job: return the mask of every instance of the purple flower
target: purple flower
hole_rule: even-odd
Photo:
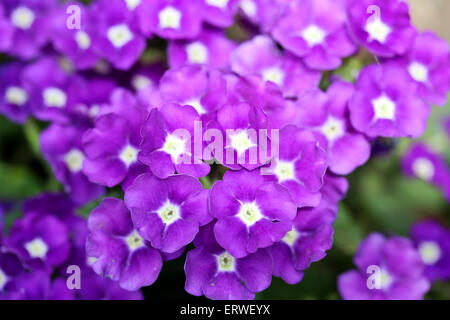
[[[203,17],[204,21],[214,26],[221,28],[226,28],[231,26],[234,22],[234,16],[238,8],[240,0],[201,0],[205,3],[202,9]]]
[[[34,270],[31,272],[25,271],[18,274],[13,278],[9,280],[6,286],[6,290],[3,294],[0,290],[0,299],[11,300],[45,300],[49,298],[49,294],[51,286],[50,281],[50,276],[51,276],[48,272],[41,270]]]
[[[319,90],[312,90],[299,97],[297,103],[299,110],[298,125],[305,127],[312,131],[316,139],[321,147],[328,152],[331,171],[337,174],[349,174],[357,167],[366,163],[370,155],[370,144],[364,136],[354,130],[350,123],[349,118],[348,103],[354,93],[354,89],[352,84],[340,81],[336,81],[330,86],[326,94]]]
[[[430,107],[417,97],[416,92],[416,85],[411,79],[407,72],[397,64],[386,64],[382,65],[371,65],[365,68],[361,71],[356,84],[356,91],[349,103],[350,115],[351,123],[355,129],[366,134],[370,137],[417,137],[423,134],[426,128],[426,121],[430,112]]]
[[[45,121],[67,122],[68,118],[68,108],[75,105],[78,101],[80,92],[83,86],[83,79],[78,75],[72,75],[62,68],[61,63],[56,56],[43,56],[40,59],[24,68],[22,77],[25,89],[28,93],[33,114],[39,119]],[[52,69],[52,73],[47,71]]]
[[[128,69],[139,59],[145,48],[146,44],[145,39],[140,32],[133,14],[128,9],[125,1],[121,0],[101,0],[93,3],[91,9],[95,14],[98,20],[95,26],[98,36],[93,43],[94,50],[99,53],[118,69],[124,70]]]
[[[314,69],[323,70],[337,69],[342,63],[341,59],[350,56],[356,51],[356,47],[347,33],[346,26],[346,10],[344,1],[338,0],[299,0],[291,3],[283,15],[279,18],[277,23],[272,32],[273,36],[282,46],[296,55],[303,58],[307,66]]]
[[[294,227],[285,235],[281,241],[273,245],[269,250],[273,260],[273,274],[290,284],[295,284],[302,280],[303,276],[303,271],[309,267],[312,262],[316,262],[324,258],[327,250],[331,249],[333,241],[333,236],[334,232],[332,226],[337,214],[337,208],[331,205],[329,199],[323,198],[318,207],[299,209],[294,223]]]
[[[241,258],[255,252],[260,248],[265,248],[281,240],[292,227],[293,221],[296,215],[296,206],[292,200],[287,188],[274,182],[268,182],[257,169],[250,172],[243,170],[238,171],[226,171],[222,181],[217,181],[212,188],[209,202],[210,214],[218,220],[214,227],[214,231],[217,242],[228,252],[236,258]]]
[[[187,105],[185,106],[169,103],[163,106],[161,110],[153,109],[143,127],[141,132],[143,139],[141,146],[141,151],[138,157],[140,161],[149,166],[153,174],[160,178],[165,178],[171,175],[176,171],[181,174],[187,174],[199,178],[207,175],[210,170],[210,166],[202,161],[202,150],[196,150],[193,139],[195,123],[200,123],[200,117],[193,107]]]
[[[411,240],[397,236],[387,239],[381,234],[373,233],[360,243],[358,250],[354,258],[354,262],[358,269],[349,271],[340,275],[338,279],[338,289],[343,299],[350,300],[418,300],[422,299],[429,289],[430,284],[423,274],[424,266],[419,253],[414,247]]]
[[[196,248],[188,252],[186,259],[185,266],[186,279],[185,290],[191,294],[197,296],[205,295],[206,298],[217,300],[249,300],[254,298],[256,293],[264,290],[270,285],[272,272],[272,260],[266,249],[260,249],[253,253],[242,258],[236,258],[218,245],[214,238],[213,230],[214,222],[205,226],[199,235],[202,241],[197,241]]]
[[[230,57],[231,53],[235,47],[234,42],[228,39],[222,31],[210,28],[204,28],[200,34],[193,40],[179,40],[169,42],[167,53],[170,68],[177,68],[187,64],[199,64],[206,65],[212,68],[217,68],[225,70],[229,69]]]
[[[445,183],[446,176],[448,172],[446,161],[441,155],[432,151],[423,143],[418,142],[413,144],[404,156],[402,160],[402,167],[406,176],[419,178],[423,180],[431,183],[439,187],[443,186]]]
[[[402,0],[353,0],[349,5],[349,23],[352,33],[359,43],[371,52],[379,56],[388,57],[405,54],[410,48],[414,40],[416,32],[415,28],[411,25],[408,4]]]
[[[425,265],[425,276],[431,281],[439,280],[444,281],[448,281],[450,278],[450,230],[441,225],[437,222],[433,221],[423,221],[415,224],[411,230],[411,237],[416,246]]]
[[[208,128],[214,130],[220,130],[221,135],[217,134],[214,141],[206,147],[205,154],[206,159],[213,158],[219,163],[233,170],[239,170],[243,168],[250,170],[260,167],[268,162],[271,149],[270,139],[267,133],[267,116],[261,108],[244,102],[235,103],[231,102],[226,104],[219,109],[217,113],[216,120],[212,121],[208,124]],[[206,140],[214,140],[207,137]]]
[[[145,240],[149,241],[153,247],[167,253],[174,253],[193,241],[198,231],[199,227],[208,223],[213,219],[209,215],[207,205],[209,190],[203,190],[200,182],[191,176],[181,175],[175,175],[162,180],[148,173],[138,177],[125,193],[125,203],[130,208],[133,221],[136,228]]]
[[[323,178],[328,165],[328,160],[326,152],[318,145],[313,135],[308,131],[304,130],[292,125],[283,128],[279,134],[279,154],[270,168],[263,168],[267,170],[266,174],[270,174],[269,180],[275,181],[284,186],[288,189],[293,200],[298,207],[309,206],[317,206],[320,200],[320,195],[319,191],[323,184]]]
[[[113,93],[112,100],[112,110],[116,109],[118,111],[100,115],[95,121],[95,127],[86,131],[83,137],[83,147],[87,156],[83,164],[83,173],[88,177],[90,181],[110,187],[114,186],[125,180],[127,185],[124,188],[139,174],[146,171],[144,165],[138,161],[139,146],[141,142],[140,129],[147,116],[148,112],[137,105],[137,101],[132,94],[122,89],[118,89]]]
[[[450,56],[449,46],[445,40],[439,38],[434,34],[430,32],[425,32],[416,36],[414,43],[411,49],[408,53],[406,57],[399,59],[401,64],[404,65],[412,79],[418,84],[418,95],[423,98],[428,102],[443,106],[447,100],[447,93],[450,88],[450,65],[449,54]]]
[[[4,12],[5,18],[9,19],[10,26],[4,22],[0,24],[6,32],[5,36],[5,40],[1,39],[8,53],[23,59],[30,59],[35,57],[40,53],[40,49],[48,42],[51,29],[51,25],[48,21],[48,14],[57,4],[57,0],[44,0],[40,1],[30,0],[15,0],[4,2]],[[10,45],[7,44],[10,38]],[[13,29],[11,34],[11,24]],[[0,16],[2,10],[0,8]]]
[[[282,53],[276,46],[275,42],[267,36],[261,35],[241,44],[232,54],[230,63],[232,70],[242,76],[255,74],[259,75],[266,81],[273,82],[282,88],[284,95],[288,97],[296,97],[307,90],[318,87],[321,75],[320,72],[310,70],[304,66],[302,60],[288,53]]]
[[[78,204],[83,204],[95,199],[103,194],[104,190],[101,186],[91,183],[83,173],[82,170],[85,154],[82,147],[81,138],[84,131],[82,127],[64,125],[52,124],[41,133],[40,140],[41,151],[46,159],[50,164],[53,170],[56,179],[62,183],[74,202]]]
[[[176,69],[171,69],[167,71],[161,79],[159,88],[162,99],[181,105],[188,105],[194,108],[200,116],[212,114],[227,102],[226,86],[226,82],[221,72],[216,70],[208,70],[200,66],[191,65]]]
[[[136,290],[143,286],[151,285],[157,278],[162,267],[162,259],[159,251],[149,246],[134,227],[132,222],[130,213],[121,200],[112,198],[105,198],[99,206],[91,212],[88,222],[90,234],[89,234],[86,246],[87,257],[92,257],[94,261],[92,267],[96,273],[103,276],[119,282],[120,286],[127,290]]]
[[[69,240],[69,236],[67,226],[60,220],[54,216],[35,213],[29,213],[20,219],[16,220],[10,231],[9,237],[5,239],[5,246],[18,255],[25,264],[33,268],[49,268],[61,265],[69,256],[71,246]]]
[[[96,22],[95,13],[87,7],[77,2],[64,5],[54,11],[51,17],[52,26],[51,41],[56,50],[63,54],[70,59],[78,69],[88,69],[94,67],[99,59],[99,54],[94,51],[94,43],[97,38],[97,34],[95,26]],[[81,29],[70,29],[66,26],[68,17],[67,10],[68,7],[75,4],[80,8],[81,20]]]
[[[140,27],[143,33],[148,36],[155,34],[161,38],[170,39],[191,39],[197,36],[201,30],[202,20],[202,10],[203,4],[198,0],[146,0],[141,5],[138,12]]]
[[[24,123],[28,117],[30,110],[30,93],[25,89],[21,78],[23,67],[20,63],[14,62],[13,63],[5,64],[0,68],[0,113],[5,115],[12,121],[19,123]]]

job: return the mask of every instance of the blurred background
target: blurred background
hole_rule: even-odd
[[[407,179],[401,172],[400,159],[412,141],[408,139],[378,140],[373,158],[364,166],[349,176],[350,189],[346,199],[340,205],[340,209],[335,226],[334,246],[325,259],[312,265],[305,273],[304,279],[298,284],[293,286],[285,284],[282,280],[275,278],[270,288],[257,295],[258,299],[339,299],[336,284],[337,275],[354,267],[352,258],[360,241],[372,232],[380,232],[389,235],[397,234],[407,237],[412,223],[428,218],[433,218],[450,227],[450,205],[444,198],[440,190],[423,181],[415,179]],[[44,191],[61,191],[61,186],[53,177],[50,169],[40,154],[38,143],[39,132],[47,125],[31,119],[23,126],[13,124],[0,115],[0,203],[7,205],[9,209],[6,218],[6,229],[20,214],[20,206],[24,199]],[[416,26],[421,30],[433,30],[450,43],[450,0],[410,0],[413,20]],[[184,258],[166,263],[157,282],[152,286],[144,289],[147,299],[198,299],[187,294],[183,288],[185,279],[183,270]],[[427,133],[418,140],[426,142],[432,149],[444,153],[450,164],[450,140],[441,127],[444,116],[450,116],[450,102],[443,108],[433,108],[433,113],[429,120]],[[434,299],[450,299],[450,283],[436,283],[426,297]],[[95,203],[80,209],[80,214],[87,215]]]

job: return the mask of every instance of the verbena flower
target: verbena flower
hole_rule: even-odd
[[[444,105],[447,99],[447,93],[450,87],[450,60],[449,56],[450,52],[449,47],[446,41],[441,39],[431,32],[424,32],[416,36],[412,47],[404,57],[398,59],[403,66],[407,69],[410,76],[418,85],[417,94],[430,103],[440,105]]]
[[[165,178],[171,175],[175,172],[182,174],[188,174],[199,178],[207,175],[210,170],[210,166],[202,161],[202,150],[197,150],[194,146],[194,130],[195,122],[200,123],[200,118],[196,110],[189,105],[183,106],[171,103],[167,103],[159,110],[153,109],[143,126],[141,132],[143,138],[139,155],[139,160],[150,167],[152,173],[160,178]]]
[[[411,237],[426,267],[424,272],[426,277],[431,281],[448,281],[450,278],[450,230],[446,228],[436,221],[426,220],[414,224],[411,229]]]
[[[93,42],[93,46],[94,50],[111,63],[115,68],[123,70],[128,69],[139,59],[145,48],[145,39],[139,29],[138,24],[132,13],[127,8],[126,2],[122,0],[100,0],[95,2],[91,5],[91,9],[95,14],[97,19],[95,25],[97,36]]]
[[[323,184],[323,180],[328,164],[328,158],[326,153],[319,145],[311,132],[299,128],[293,125],[283,127],[279,134],[280,143],[278,147],[279,154],[276,159],[273,159],[270,168],[264,168],[270,176],[266,176],[270,180],[275,181],[287,188],[293,200],[298,207],[311,206],[319,205],[320,195],[319,191]]]
[[[191,39],[197,36],[200,32],[203,18],[202,13],[203,4],[201,0],[154,0],[150,1],[146,0],[141,5],[138,12],[139,21],[141,30],[146,36],[150,36],[154,34],[162,38],[169,39]]]
[[[103,194],[104,188],[89,181],[82,171],[84,161],[86,157],[82,145],[81,139],[85,130],[81,127],[66,125],[52,124],[40,134],[40,147],[45,158],[50,164],[56,179],[62,183],[74,202],[78,204],[83,204],[98,197]]]
[[[43,47],[49,40],[51,29],[51,25],[47,20],[50,12],[57,6],[57,0],[45,0],[41,1],[27,0],[14,0],[12,1],[5,1],[2,6],[3,10],[0,11],[0,17],[2,11],[4,16],[3,21],[0,25],[5,32],[4,39],[2,34],[3,49],[0,45],[0,50],[4,50],[9,54],[24,59],[31,59],[36,57],[40,54]]]
[[[350,100],[349,105],[351,123],[355,129],[366,134],[370,137],[417,137],[423,134],[426,128],[426,121],[430,112],[430,107],[419,98],[417,97],[416,92],[417,85],[412,80],[407,72],[397,64],[393,63],[391,64],[375,65],[370,65],[364,68],[359,75],[356,84],[356,92]]]
[[[279,18],[277,23],[272,32],[273,37],[286,49],[303,58],[306,65],[313,69],[324,70],[336,69],[342,64],[341,59],[352,55],[356,50],[356,46],[353,42],[348,34],[346,26],[347,13],[346,12],[345,1],[337,0],[301,0],[290,2],[283,15]]]
[[[31,110],[30,92],[24,86],[22,78],[23,65],[19,62],[13,62],[2,66],[0,70],[0,113],[4,115],[13,122],[24,123],[27,119]]]
[[[297,104],[299,107],[299,115],[297,124],[307,128],[313,132],[315,138],[323,149],[327,151],[329,158],[330,170],[335,173],[340,174],[349,174],[357,167],[366,163],[370,155],[370,144],[363,134],[357,132],[350,123],[348,104],[354,93],[354,88],[352,84],[341,81],[335,81],[328,89],[327,93],[317,90],[312,90],[299,97]]]
[[[358,42],[371,52],[382,57],[389,57],[406,54],[413,43],[416,33],[416,29],[411,25],[408,5],[406,1],[398,0],[354,0],[349,2],[348,12],[349,14],[349,23],[352,35],[358,40]]]
[[[95,127],[86,131],[83,136],[83,149],[85,150],[86,158],[83,163],[83,173],[93,182],[110,187],[114,186],[125,180],[124,188],[130,184],[135,177],[146,170],[145,166],[138,161],[139,148],[141,141],[140,129],[147,117],[148,113],[145,109],[139,106],[138,102],[132,94],[122,89],[117,89],[113,94],[111,99],[112,106],[104,108],[95,121]]]
[[[256,293],[266,289],[271,283],[272,260],[266,249],[260,249],[253,253],[242,258],[235,257],[218,245],[214,238],[213,229],[215,223],[211,223],[203,228],[196,241],[196,248],[188,252],[185,265],[186,281],[185,287],[186,291],[193,295],[198,296],[203,295],[208,298],[218,300],[236,300],[253,299]]]
[[[52,44],[57,51],[63,54],[80,70],[88,69],[94,67],[99,61],[101,53],[94,50],[94,45],[98,38],[98,33],[95,27],[97,23],[97,17],[94,10],[77,2],[69,2],[53,11],[50,17],[51,25],[51,32],[50,36]],[[68,17],[67,10],[72,5],[77,5],[80,10],[80,29],[71,29],[67,28],[67,21]]]
[[[447,166],[445,158],[440,154],[431,150],[428,146],[421,142],[417,142],[412,144],[403,157],[402,164],[403,171],[407,177],[415,177],[430,183],[440,188],[445,188],[446,180],[449,170]]]
[[[141,236],[132,223],[130,212],[121,200],[112,198],[105,198],[99,206],[91,212],[88,222],[90,233],[87,240],[86,249],[87,256],[94,259],[92,267],[96,273],[104,277],[110,278],[115,281],[119,281],[120,286],[127,290],[136,290],[143,286],[151,285],[157,278],[162,266],[162,257],[158,250],[151,247]]]
[[[229,69],[230,59],[230,55],[235,47],[235,43],[227,38],[226,37],[223,31],[212,28],[208,28],[204,27],[201,33],[193,39],[189,40],[182,40],[170,41],[168,45],[167,51],[169,66],[172,68],[177,68],[187,64],[197,64],[206,65],[212,68],[217,68],[225,70]]]
[[[281,240],[292,227],[296,212],[296,206],[292,200],[287,189],[275,182],[269,182],[256,170],[249,172],[245,170],[238,171],[226,171],[222,181],[217,181],[212,188],[209,202],[210,214],[218,220],[214,227],[214,234],[219,245],[236,258],[241,258],[255,252],[260,248],[265,248]]]
[[[51,215],[35,213],[29,213],[22,218],[15,221],[10,231],[9,235],[5,240],[5,245],[8,249],[17,254],[26,266],[35,269],[44,269],[49,270],[53,267],[59,266],[68,258],[71,247],[69,240],[69,235],[67,226],[59,219]]]
[[[354,258],[354,262],[358,269],[346,272],[340,275],[338,279],[338,289],[343,299],[350,300],[362,299],[379,300],[421,300],[430,288],[430,284],[423,274],[425,266],[423,263],[419,253],[414,247],[412,242],[408,239],[395,236],[390,238],[386,238],[380,234],[376,233],[372,233],[365,240],[361,242]]]
[[[175,175],[162,180],[148,173],[138,177],[125,193],[125,203],[130,208],[132,217],[135,227],[145,240],[149,241],[153,247],[167,253],[174,253],[192,242],[198,231],[199,227],[213,220],[208,211],[208,202],[209,190],[203,190],[200,182],[191,176],[183,175]],[[151,189],[152,197],[146,196]]]

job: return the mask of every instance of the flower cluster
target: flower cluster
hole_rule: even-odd
[[[87,5],[73,1],[63,5],[55,0],[15,0],[0,3],[0,51],[11,60],[0,66],[0,112],[14,122],[23,123],[30,117],[50,123],[40,135],[40,150],[69,196],[45,195],[27,203],[24,217],[17,221],[4,241],[0,261],[0,294],[7,298],[74,298],[59,278],[50,279],[49,274],[70,264],[79,265],[106,297],[140,298],[136,290],[155,282],[165,262],[185,254],[186,291],[193,295],[216,299],[252,299],[269,286],[273,275],[291,284],[299,283],[310,264],[323,259],[332,245],[338,206],[349,188],[345,177],[370,159],[372,143],[379,138],[418,137],[424,133],[432,104],[442,105],[450,88],[450,51],[447,43],[431,33],[419,33],[410,23],[407,3],[400,0],[96,0]],[[411,242],[398,238],[387,240],[376,234],[362,244],[356,263],[363,273],[367,263],[382,264],[384,293],[368,293],[361,289],[362,276],[355,271],[342,277],[339,282],[343,297],[421,298],[430,285],[422,275],[423,265]],[[441,160],[419,148],[405,162],[405,169],[440,186],[449,184],[449,173],[445,182],[440,181]],[[74,208],[105,196],[111,189],[124,194],[123,199],[107,197],[90,214],[87,223],[73,214]],[[352,70],[353,81],[344,80],[341,71],[350,57],[368,56],[371,61],[360,70]],[[416,232],[419,249],[430,259],[429,246],[421,250],[422,232]],[[375,5],[382,15],[370,16],[368,8]],[[86,286],[78,298],[93,298]],[[38,283],[46,288],[34,287],[35,277],[49,279]],[[109,279],[100,283],[95,273]],[[443,262],[441,268],[448,272],[448,264]]]
[[[387,238],[377,233],[370,234],[365,240],[361,242],[354,258],[354,262],[358,269],[349,271],[340,275],[338,279],[338,288],[343,299],[380,300],[413,300],[422,299],[429,289],[432,282],[437,281],[448,281],[450,277],[449,267],[450,263],[450,231],[435,221],[429,220],[416,223],[411,230],[411,239],[395,236]]]
[[[76,207],[70,198],[63,194],[53,193],[47,193],[27,200],[23,207],[23,217],[15,221],[8,235],[0,240],[0,300],[8,299],[19,300],[74,300],[130,299],[131,300],[142,299],[142,294],[138,291],[128,291],[123,289],[114,281],[100,277],[93,272],[91,267],[92,261],[87,259],[85,245],[89,230],[87,221],[75,213]],[[69,278],[73,273],[73,279]]]

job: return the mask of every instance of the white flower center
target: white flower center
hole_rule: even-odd
[[[141,0],[125,0],[126,2],[127,8],[131,11],[133,11],[141,2]]]
[[[242,0],[240,3],[240,7],[244,13],[246,15],[249,17],[253,17],[256,15],[257,11],[257,7],[253,0]]]
[[[3,289],[6,284],[8,280],[7,276],[6,275],[2,270],[1,268],[0,270],[0,291],[3,290]]]
[[[283,71],[280,68],[276,67],[272,67],[262,70],[262,75],[264,80],[266,81],[270,81],[280,86],[283,84],[285,75]]]
[[[161,150],[167,153],[172,156],[172,161],[175,162],[179,159],[180,156],[185,153],[185,141],[182,139],[174,135],[170,134],[169,134],[166,138],[165,142]]]
[[[290,162],[280,161],[278,161],[275,168],[274,173],[277,176],[279,183],[289,180],[294,180],[295,178],[295,170],[294,163]]]
[[[221,272],[233,272],[235,269],[235,258],[227,252],[225,252],[221,254],[217,256],[216,255],[217,260],[218,270]]]
[[[75,173],[80,171],[82,170],[83,162],[85,158],[84,154],[79,150],[77,149],[71,149],[64,157],[64,161],[67,167],[70,171]]]
[[[376,119],[386,119],[393,120],[395,116],[395,112],[396,106],[394,102],[388,97],[386,95],[382,95],[376,99],[372,100],[372,104],[374,108],[375,116]]]
[[[419,178],[423,180],[428,181],[432,179],[435,173],[435,169],[433,164],[429,159],[422,157],[420,157],[415,160],[412,166],[412,169],[415,175]]]
[[[122,151],[119,156],[120,159],[128,166],[129,166],[136,162],[137,160],[138,154],[138,150],[132,146],[131,145],[127,145]]]
[[[30,256],[30,257],[35,258],[45,258],[46,255],[48,251],[48,247],[44,241],[40,238],[35,238],[35,239],[25,244],[25,248]]]
[[[35,15],[34,12],[27,8],[22,6],[20,6],[13,11],[11,17],[12,24],[16,27],[25,30],[29,29],[32,25],[35,19]]]
[[[206,0],[206,2],[208,5],[217,7],[223,9],[227,7],[228,1],[229,0]]]
[[[181,19],[182,15],[180,11],[171,6],[168,6],[164,8],[164,9],[160,11],[158,15],[159,21],[159,27],[165,29],[163,28],[168,28],[179,29],[180,27]]]
[[[186,46],[186,51],[188,59],[190,63],[203,64],[207,62],[208,60],[208,50],[206,46],[200,42],[193,42]]]
[[[432,265],[436,263],[441,257],[441,250],[439,246],[436,242],[430,241],[425,241],[420,244],[418,250],[424,263],[428,265]]]
[[[169,225],[180,219],[180,210],[179,206],[176,205],[171,203],[168,199],[157,211],[157,213],[163,222],[164,224]]]
[[[239,211],[237,215],[245,224],[249,227],[253,225],[257,222],[263,218],[263,216],[256,202],[252,202],[250,203],[242,203]]]
[[[327,138],[330,142],[332,142],[341,137],[345,134],[345,132],[344,123],[340,120],[337,119],[333,117],[329,117],[326,122],[322,125],[321,130],[321,131]]]
[[[90,267],[91,266],[99,259],[96,257],[87,257],[87,263]]]
[[[49,87],[44,90],[43,93],[44,104],[48,107],[53,107],[62,108],[66,105],[67,99],[66,93],[60,89],[55,87]]]
[[[113,45],[113,46],[117,48],[121,48],[131,41],[134,37],[133,33],[130,30],[126,24],[121,24],[110,27],[107,32],[107,36],[109,40]]]
[[[368,39],[369,42],[376,40],[380,42],[381,43],[385,43],[388,36],[391,32],[392,31],[390,27],[384,23],[379,19],[373,19],[367,23],[364,29],[369,34]]]
[[[91,45],[91,39],[88,34],[84,31],[82,30],[78,30],[75,35],[75,41],[76,41],[79,48],[83,50],[84,50],[88,49]]]
[[[145,76],[141,75],[137,75],[133,77],[132,82],[133,87],[138,91],[143,89],[151,85],[152,85],[152,80]]]
[[[255,145],[250,139],[248,135],[246,130],[243,130],[239,132],[231,135],[229,135],[231,142],[231,147],[235,150],[237,151],[239,157],[240,156],[247,150]]]
[[[133,230],[125,239],[127,245],[131,252],[142,247],[145,246],[144,240],[142,238],[136,230]]]
[[[380,285],[381,289],[388,289],[390,286],[393,280],[392,276],[389,273],[386,269],[381,269],[379,276]]]
[[[322,29],[314,25],[311,25],[301,31],[301,35],[303,39],[307,42],[309,47],[312,47],[318,44],[321,44],[326,36],[326,32]]]
[[[294,229],[290,230],[292,231],[287,232],[287,234],[283,237],[282,241],[289,245],[290,246],[292,246],[298,238],[299,237],[299,233]]]
[[[413,62],[409,65],[408,69],[409,73],[413,79],[417,81],[417,82],[421,82],[423,83],[428,81],[428,70],[426,66],[420,63],[417,62]]]
[[[184,105],[188,105],[193,107],[198,113],[200,115],[207,113],[207,112],[204,108],[200,101],[201,100],[195,99],[188,101],[184,103]]]
[[[5,95],[5,99],[8,103],[20,106],[24,105],[28,100],[28,94],[23,88],[16,86],[11,86],[6,89]]]

